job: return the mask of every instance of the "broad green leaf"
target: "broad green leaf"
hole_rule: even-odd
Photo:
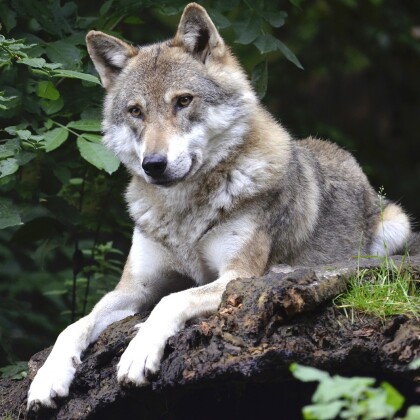
[[[327,404],[310,405],[303,407],[302,412],[304,420],[326,420],[335,419],[338,415],[345,404],[343,401],[334,401]]]
[[[266,21],[267,20],[270,24],[272,26],[278,28],[284,25],[285,21],[287,17],[287,13],[283,11],[279,11],[267,10],[262,13],[262,15]]]
[[[20,143],[18,139],[10,139],[5,142],[6,143],[0,144],[0,159],[4,159],[6,158],[15,156],[16,152],[20,149]]]
[[[262,99],[265,95],[267,90],[268,76],[267,65],[267,61],[265,60],[257,64],[253,70],[252,75],[252,82],[255,89],[260,99]]]
[[[53,100],[57,100],[60,96],[60,94],[52,82],[48,81],[39,81],[37,87],[37,95],[42,98]]]
[[[18,152],[18,153],[15,157],[19,166],[23,166],[25,165],[36,157],[36,153],[34,153],[24,150],[22,150]]]
[[[420,419],[420,406],[412,406],[408,408],[407,413],[403,420],[416,420]]]
[[[101,130],[101,124],[99,120],[81,120],[77,121],[71,122],[66,126],[68,127],[76,130],[94,132],[100,132]]]
[[[17,379],[22,379],[26,377],[28,372],[28,366],[27,362],[26,362],[18,361],[20,362],[15,362],[11,365],[10,365],[0,368],[0,377],[6,378]]]
[[[22,59],[17,61],[17,63],[24,64],[29,66],[33,68],[42,68],[44,67],[46,63],[45,59],[41,58],[24,58]]]
[[[104,2],[100,8],[99,11],[100,16],[105,16],[109,11],[113,3],[113,0],[108,0]]]
[[[387,382],[382,382],[380,386],[385,392],[386,394],[386,400],[387,404],[391,406],[397,411],[401,408],[403,404],[405,399],[404,398],[392,385]]]
[[[299,68],[304,69],[300,62],[295,55],[286,45],[276,38],[270,34],[264,34],[259,36],[254,42],[254,44],[259,50],[263,54],[277,50],[279,50],[285,57]]]
[[[3,2],[3,3],[4,4],[0,3],[0,11],[1,21],[5,28],[8,33],[11,30],[15,27],[17,22],[16,17],[16,12],[12,10]]]
[[[119,166],[119,162],[117,158],[111,152],[107,150],[103,144],[99,144],[88,141],[81,136],[77,137],[77,145],[82,157],[87,161],[99,169],[104,170],[109,174],[111,174],[117,170]]]
[[[55,70],[52,75],[54,77],[58,77],[69,78],[78,79],[90,82],[96,84],[101,85],[100,81],[97,77],[90,74],[83,73],[75,71],[70,70],[66,70],[58,69],[60,70]]]
[[[297,67],[303,70],[304,69],[302,65],[298,59],[295,55],[285,44],[278,40],[278,48],[288,60],[292,62]]]
[[[312,397],[312,401],[316,403],[327,403],[343,397],[353,399],[358,399],[363,393],[367,391],[370,386],[374,385],[375,379],[372,378],[356,377],[347,378],[336,375],[334,377],[321,381],[316,391]]]
[[[47,44],[45,51],[49,59],[53,62],[57,63],[61,63],[68,67],[73,68],[76,66],[78,66],[82,58],[82,53],[80,49],[76,46],[68,42],[62,40],[58,40]]]
[[[270,34],[262,34],[264,35],[260,35],[255,39],[254,44],[262,54],[269,53],[267,52],[275,51],[278,47],[278,42],[277,38],[276,38]]]
[[[80,136],[87,140],[96,143],[101,143],[102,139],[102,137],[101,135],[86,133],[85,133]]]
[[[389,404],[388,404],[386,392],[382,389],[371,389],[367,394],[366,398],[359,402],[359,412],[364,415],[364,418],[372,419],[389,419],[394,418],[394,415],[397,410],[396,408]]]
[[[13,158],[6,158],[8,159],[1,160],[0,163],[0,178],[2,178],[12,174],[16,172],[19,168],[19,166],[17,160]]]
[[[209,10],[209,14],[215,24],[219,29],[223,29],[228,27],[232,24],[231,23],[224,15],[217,10]]]
[[[0,198],[0,229],[2,229],[22,224],[22,223],[18,208],[12,201],[8,199]],[[0,166],[1,168],[1,161]]]
[[[330,375],[326,372],[312,367],[304,366],[300,365],[296,363],[292,363],[290,366],[290,370],[294,377],[304,382],[322,381],[326,379],[330,379]]]
[[[56,100],[50,100],[44,99],[40,100],[40,104],[42,108],[47,115],[51,115],[56,113],[62,109],[64,105],[64,101],[62,97],[61,96]]]
[[[47,132],[44,134],[45,140],[45,150],[46,152],[50,152],[58,148],[59,147],[67,140],[69,133],[66,129],[59,127]]]
[[[258,36],[261,30],[259,18],[252,14],[251,13],[246,20],[235,23],[233,26],[236,36],[235,42],[241,44],[247,45],[254,41]]]
[[[25,140],[29,140],[27,139],[31,138],[32,133],[28,130],[18,130],[17,129],[16,134],[20,139]]]
[[[409,369],[415,369],[413,370],[420,368],[420,357],[412,361],[409,365]]]

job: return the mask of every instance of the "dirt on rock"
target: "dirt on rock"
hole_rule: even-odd
[[[335,374],[372,376],[390,381],[412,402],[420,397],[420,370],[408,369],[408,364],[420,356],[420,319],[398,316],[383,320],[367,315],[359,315],[353,321],[332,304],[332,299],[345,290],[348,277],[360,266],[376,266],[373,260],[335,264],[328,267],[301,267],[275,266],[266,276],[256,279],[237,279],[228,285],[218,312],[208,318],[191,320],[184,329],[168,340],[160,371],[148,387],[127,389],[119,386],[116,380],[116,366],[121,355],[133,335],[133,326],[146,319],[147,314],[132,316],[110,326],[85,352],[68,397],[57,401],[58,408],[26,415],[26,395],[30,381],[49,353],[50,348],[34,355],[29,363],[29,377],[21,381],[0,380],[0,418],[97,419],[135,418],[158,419],[257,418],[272,416],[287,419],[301,418],[300,408],[307,404],[316,384],[302,384],[292,378],[288,366],[293,362],[317,367]],[[413,270],[420,268],[420,257],[409,260]]]

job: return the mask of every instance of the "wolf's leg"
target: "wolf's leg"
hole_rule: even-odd
[[[118,381],[125,385],[146,385],[148,381],[147,377],[156,373],[159,367],[167,339],[173,335],[182,328],[187,320],[195,317],[207,315],[216,311],[220,303],[222,295],[229,280],[244,276],[231,270],[212,283],[199,287],[186,290],[163,297],[153,310],[147,321],[139,325],[139,331],[129,344],[122,356],[118,365]]]
[[[401,207],[394,203],[390,203],[385,207],[377,224],[370,251],[372,255],[380,255],[378,256],[392,255],[399,251],[401,252],[408,241],[411,231],[409,218],[404,212]]]
[[[262,232],[256,231],[246,237],[240,237],[234,225],[231,229],[226,228],[224,233],[212,240],[207,249],[207,254],[213,263],[218,263],[220,275],[218,279],[212,283],[171,294],[163,298],[156,306],[147,320],[141,325],[137,334],[132,340],[121,358],[118,367],[118,381],[126,385],[133,384],[139,386],[147,384],[149,377],[158,371],[167,339],[181,329],[187,320],[195,317],[204,316],[215,312],[220,304],[223,292],[230,281],[237,278],[248,278],[254,276],[261,276],[265,269],[269,254],[270,244]]]
[[[148,240],[135,230],[132,247],[121,279],[115,290],[107,294],[99,301],[90,314],[79,320],[65,329],[58,337],[52,351],[44,364],[39,370],[30,387],[28,395],[28,409],[35,408],[40,405],[50,407],[55,407],[54,398],[67,396],[78,364],[82,353],[90,343],[96,340],[101,332],[110,324],[135,313],[140,310],[146,310],[169,289],[176,290],[175,285],[170,283],[174,276],[165,277],[165,265],[168,260],[165,251],[157,244]]]

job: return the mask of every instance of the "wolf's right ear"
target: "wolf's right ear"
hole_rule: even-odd
[[[180,46],[184,48],[197,59],[205,63],[207,58],[211,56],[217,59],[222,57],[228,49],[211,19],[203,7],[195,3],[190,3],[185,7],[179,24],[178,29],[173,41],[173,46]]]
[[[100,77],[102,84],[105,89],[109,89],[116,77],[126,65],[129,59],[135,56],[139,52],[136,48],[114,37],[98,31],[91,31],[86,35],[86,40],[88,52]]]

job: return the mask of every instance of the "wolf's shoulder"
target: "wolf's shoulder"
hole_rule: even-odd
[[[304,150],[317,160],[321,168],[333,177],[340,176],[352,178],[358,178],[367,182],[367,179],[355,157],[349,152],[331,141],[318,139],[311,137],[305,139],[296,141],[296,144],[303,150]]]

